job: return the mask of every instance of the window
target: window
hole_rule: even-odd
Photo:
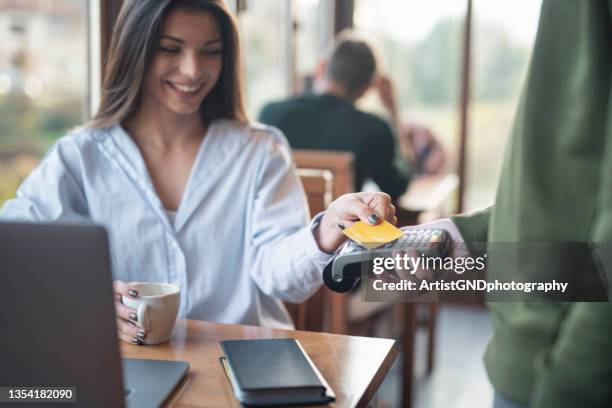
[[[296,65],[295,63],[296,79],[294,86],[294,91],[298,93],[312,86],[312,79],[318,62],[322,57],[328,46],[329,47],[333,38],[333,12],[334,3],[330,0],[298,0],[294,2],[295,35],[294,40]]]
[[[0,2],[0,91],[0,172],[0,205],[7,199],[13,197],[17,187],[55,140],[76,125],[82,123],[86,114],[87,98],[87,9],[85,0],[16,0]]]
[[[256,119],[265,103],[285,97],[288,93],[287,84],[286,51],[283,46],[287,37],[283,30],[286,11],[285,7],[290,7],[289,2],[274,0],[258,0],[248,2],[245,10],[239,12],[238,16],[241,34],[242,49],[246,81],[245,85],[247,97],[247,112],[252,119]]]
[[[392,72],[401,118],[430,128],[442,142],[451,157],[447,167],[452,171],[457,168],[460,78],[463,31],[467,1],[439,0],[428,3],[412,3],[399,0],[388,0],[383,3],[373,0],[356,0],[355,26],[370,38],[378,40],[383,62],[388,72]],[[513,2],[474,0],[471,45],[470,99],[469,104],[466,185],[464,193],[464,210],[469,211],[484,208],[493,202],[505,146],[512,124],[536,31],[541,1],[522,0]],[[380,107],[371,95],[366,107],[380,112]]]
[[[357,30],[377,47],[383,72],[391,73],[391,78],[394,84],[399,116],[404,121],[416,122],[431,129],[444,145],[449,154],[451,162],[447,166],[451,169],[455,168],[453,153],[457,151],[458,107],[462,33],[463,21],[465,14],[465,1],[443,0],[415,3],[402,0],[387,0],[383,2],[375,0],[355,0],[354,24]],[[361,105],[363,108],[385,113],[374,94],[370,93]]]
[[[541,1],[525,0],[510,2],[493,2],[485,0],[475,0],[472,39],[472,55],[471,88],[469,111],[465,203],[464,208],[468,211],[481,209],[493,203],[502,162],[505,147],[512,125],[534,40],[538,22]]]

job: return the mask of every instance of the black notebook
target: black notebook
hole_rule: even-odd
[[[252,406],[295,405],[321,404],[334,401],[335,395],[296,339],[258,339],[256,340],[229,340],[219,342],[226,357],[219,358],[233,388],[236,398],[245,405]]]

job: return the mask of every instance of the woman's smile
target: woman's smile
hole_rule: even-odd
[[[175,90],[176,90],[182,93],[192,95],[197,93],[202,88],[204,84],[203,82],[198,84],[187,84],[169,81],[165,82]]]
[[[164,84],[176,95],[181,98],[186,98],[190,99],[202,96],[202,92],[200,92],[206,88],[205,82],[194,83],[190,83],[170,81],[164,81]]]

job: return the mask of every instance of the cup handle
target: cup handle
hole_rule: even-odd
[[[149,317],[147,312],[148,310],[148,305],[144,303],[141,303],[138,307],[137,311],[138,321],[138,322],[140,326],[143,330],[148,331],[150,330],[150,324]]]

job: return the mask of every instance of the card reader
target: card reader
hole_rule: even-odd
[[[446,230],[438,229],[403,229],[404,235],[398,239],[374,250],[370,250],[351,240],[347,241],[337,252],[324,268],[323,279],[326,286],[335,292],[344,293],[353,289],[359,282],[363,268],[369,272],[371,271],[371,263],[374,257],[392,256],[393,253],[401,250],[412,251],[427,257],[445,257],[449,253],[451,241],[450,235]]]

